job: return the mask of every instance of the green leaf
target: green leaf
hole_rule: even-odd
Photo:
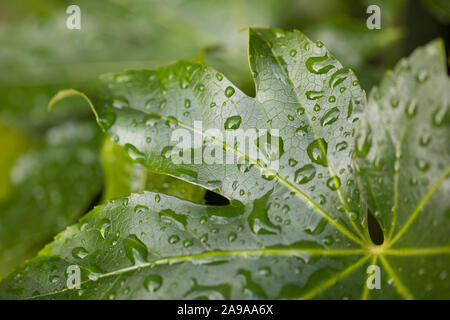
[[[31,149],[18,159],[11,172],[12,190],[10,196],[0,204],[0,276],[5,276],[16,266],[35,255],[40,248],[68,225],[74,223],[88,208],[94,196],[100,192],[102,176],[98,161],[99,131],[90,123],[69,123],[49,129],[46,135],[44,143]]]
[[[442,195],[434,217],[427,217],[437,222],[432,231],[410,237],[408,242],[401,236],[393,247],[389,236],[382,246],[374,245],[368,230],[366,197],[371,210],[376,212],[367,189],[372,180],[367,164],[378,150],[373,145],[355,168],[354,153],[362,157],[371,141],[364,133],[368,131],[366,122],[372,124],[375,101],[371,100],[366,115],[361,112],[367,101],[353,73],[334,59],[321,42],[313,43],[300,32],[285,32],[281,30],[250,29],[249,62],[255,78],[257,92],[255,98],[246,96],[221,74],[206,65],[182,62],[152,71],[132,71],[102,77],[104,88],[92,106],[101,127],[137,162],[158,173],[174,176],[215,191],[231,200],[227,206],[207,206],[156,193],[133,194],[96,208],[79,222],[62,233],[37,256],[0,284],[0,298],[104,299],[109,298],[226,298],[323,298],[447,298],[449,290],[445,266],[448,266],[448,237],[441,237],[447,229],[448,217],[438,209],[449,202]],[[243,161],[230,164],[177,164],[174,160],[181,151],[170,137],[179,128],[200,135],[203,143],[194,145],[194,155],[206,151],[220,151]],[[223,135],[243,129],[278,129],[278,135],[272,135],[269,143],[257,138],[255,142],[264,156],[256,159],[238,143],[229,143],[217,133],[213,136],[207,129],[215,128]],[[376,263],[381,267],[381,290],[375,294],[366,287],[367,266]],[[81,267],[81,287],[74,290],[67,288],[67,268],[72,265]],[[397,213],[399,226],[406,226],[411,213],[403,207]],[[427,265],[423,274],[403,271],[416,263]],[[409,94],[422,93],[425,102],[431,101],[434,91],[416,91]],[[426,190],[443,192],[449,188],[448,179],[438,187]],[[361,116],[366,118],[355,145],[356,130]],[[411,74],[399,82],[407,86],[417,79]],[[386,235],[385,221],[388,211],[377,215]],[[448,107],[448,90],[438,95]],[[427,235],[436,241],[423,246],[421,242]],[[428,201],[414,198],[414,202],[424,208]],[[393,94],[399,88],[392,86],[384,94]],[[195,124],[194,120],[202,120],[202,128]],[[448,152],[440,158],[448,163]],[[395,173],[386,171],[386,177],[393,177]],[[69,90],[59,96],[77,93]],[[273,165],[279,155],[279,168]],[[433,51],[433,44],[423,49]],[[388,197],[381,191],[376,196]],[[438,139],[446,139],[440,131]],[[400,261],[407,258],[407,267]]]
[[[159,192],[177,197],[198,203],[203,203],[206,190],[200,187],[172,177],[149,172],[143,165],[132,161],[124,150],[120,146],[113,143],[110,139],[106,139],[103,144],[101,155],[105,177],[105,181],[102,204],[112,199],[124,196],[128,196],[132,193],[140,193],[146,190],[149,191]]]

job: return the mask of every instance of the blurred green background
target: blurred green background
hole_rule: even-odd
[[[145,188],[163,192],[201,202],[205,193],[179,182],[145,173],[145,182],[140,181],[143,169],[131,163],[102,136],[88,107],[80,99],[69,100],[51,112],[46,111],[48,102],[59,89],[78,88],[89,91],[95,89],[95,81],[101,73],[154,67],[172,63],[179,59],[204,61],[219,70],[251,96],[254,92],[247,57],[247,27],[275,27],[301,30],[313,40],[320,39],[342,64],[354,69],[364,89],[368,90],[379,81],[384,72],[417,47],[437,37],[444,38],[448,51],[450,40],[450,0],[340,0],[228,0],[17,0],[0,2],[0,140],[3,151],[0,155],[0,279],[15,266],[33,255],[57,233],[76,220],[94,205],[114,197]],[[68,30],[66,26],[66,7],[76,3],[81,9],[81,30]],[[366,26],[366,9],[371,3],[381,7],[381,30],[369,30]]]

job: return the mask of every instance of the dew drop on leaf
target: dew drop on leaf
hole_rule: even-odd
[[[163,281],[162,277],[158,275],[149,275],[144,281],[144,286],[147,291],[151,293],[153,293],[157,291],[161,288]]]
[[[327,161],[326,153],[327,147],[327,143],[324,139],[320,138],[320,139],[315,140],[311,143],[309,145],[307,148],[307,152],[309,157],[313,162],[323,166],[327,166],[328,162]]]
[[[230,117],[225,121],[224,127],[228,130],[234,130],[239,128],[242,120],[240,116],[238,115]]]

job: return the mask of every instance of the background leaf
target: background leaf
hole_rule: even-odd
[[[281,30],[250,29],[250,63],[255,76],[257,94],[255,98],[247,97],[214,69],[200,64],[182,63],[152,71],[132,71],[103,77],[104,89],[94,109],[100,124],[116,142],[124,147],[132,159],[159,173],[169,174],[213,190],[232,200],[229,205],[218,207],[192,204],[163,195],[147,193],[117,200],[95,210],[74,227],[70,229],[26,266],[28,272],[18,271],[22,279],[32,275],[41,279],[35,287],[26,286],[27,282],[3,281],[1,289],[3,297],[19,297],[66,298],[81,294],[82,298],[132,297],[189,298],[200,296],[234,298],[290,298],[337,297],[342,294],[337,288],[347,287],[351,298],[358,298],[362,294],[365,274],[363,266],[369,259],[373,248],[364,225],[363,205],[360,201],[351,164],[355,126],[365,101],[363,93],[351,71],[342,67],[320,43],[313,43],[299,32],[285,32]],[[198,119],[203,120],[203,129],[216,128],[224,133],[243,128],[279,129],[282,142],[275,146],[275,139],[268,144],[257,144],[267,154],[278,154],[281,158],[278,172],[269,166],[271,158],[256,162],[237,144],[229,145],[202,132],[204,140],[199,150],[217,147],[220,151],[243,158],[241,164],[175,164],[171,159],[177,152],[170,138],[172,131],[181,127],[191,131]],[[63,277],[66,267],[80,259],[84,272],[85,292],[65,291]],[[49,281],[48,274],[35,271],[54,269],[59,281]],[[157,293],[151,288],[169,282],[166,288]],[[88,274],[97,273],[99,282],[94,283]],[[99,291],[104,280],[114,284]],[[121,278],[128,290],[120,291]],[[68,91],[57,96],[61,97],[76,92]],[[264,280],[264,273],[274,275]],[[332,287],[340,278],[339,287]],[[223,274],[229,275],[229,279],[223,280]],[[145,291],[145,281],[151,290]],[[96,249],[99,243],[106,247]]]
[[[46,133],[45,143],[32,149],[19,158],[11,173],[11,180],[13,184],[13,189],[10,196],[0,204],[0,276],[5,276],[17,265],[36,254],[38,250],[56,234],[75,221],[88,209],[93,198],[100,192],[102,175],[97,156],[97,150],[100,140],[98,129],[90,123],[69,123],[53,128]]]
[[[143,165],[132,161],[121,147],[115,144],[109,139],[105,139],[103,145],[101,158],[105,176],[105,183],[102,200],[103,203],[112,199],[129,195],[132,193],[141,193],[144,191],[150,191],[159,192],[177,197],[198,203],[204,203],[204,199],[206,190],[200,187],[172,177],[149,172]]]

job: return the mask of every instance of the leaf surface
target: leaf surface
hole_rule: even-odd
[[[112,199],[129,195],[132,193],[141,193],[144,191],[150,191],[163,193],[198,203],[203,203],[206,190],[200,187],[170,176],[150,172],[142,165],[131,160],[123,148],[113,142],[108,137],[103,144],[101,154],[102,162],[105,178],[105,184],[102,199],[102,204]]]

